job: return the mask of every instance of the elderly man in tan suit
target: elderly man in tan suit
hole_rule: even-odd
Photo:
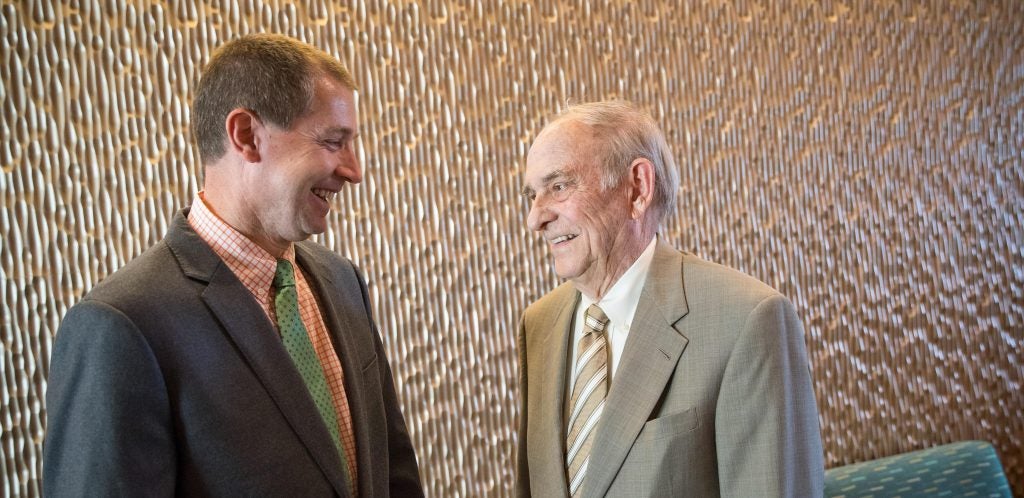
[[[557,275],[568,281],[530,306],[523,314],[518,337],[522,401],[519,433],[517,495],[543,497],[574,496],[814,497],[823,495],[823,457],[818,420],[801,323],[791,303],[771,287],[745,274],[678,251],[656,235],[660,224],[674,209],[679,176],[662,132],[647,114],[625,102],[603,102],[570,107],[538,135],[527,157],[524,194],[531,200],[528,225],[548,242]]]

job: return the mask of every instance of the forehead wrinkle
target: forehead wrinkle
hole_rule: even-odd
[[[589,153],[587,149],[593,140],[587,131],[588,127],[573,120],[556,120],[541,130],[528,154],[527,163],[527,170],[531,169],[530,164],[537,160],[548,163],[553,170],[548,172],[538,179],[539,184],[536,188],[542,188],[559,178],[570,178],[577,179],[589,163],[588,159]],[[522,190],[524,195],[536,193],[534,186],[526,185]]]
[[[598,154],[601,146],[596,132],[592,127],[573,119],[566,119],[553,123],[543,130],[537,141],[544,140],[543,147],[549,155],[560,157],[563,164],[563,174],[579,174],[590,165]]]

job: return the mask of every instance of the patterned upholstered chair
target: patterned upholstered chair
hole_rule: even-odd
[[[998,497],[1013,498],[1001,464],[993,447],[986,441],[964,441],[826,470],[825,497],[841,498],[984,497]]]

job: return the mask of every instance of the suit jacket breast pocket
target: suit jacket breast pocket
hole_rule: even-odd
[[[670,437],[694,431],[699,425],[699,419],[696,408],[691,408],[681,412],[677,412],[649,420],[645,423],[637,437],[637,440],[644,440],[648,441]]]

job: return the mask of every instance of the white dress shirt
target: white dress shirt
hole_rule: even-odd
[[[596,303],[610,320],[605,331],[608,337],[610,352],[608,379],[612,379],[626,342],[634,315],[636,311],[642,290],[653,259],[657,238],[655,236],[638,258],[612,286],[600,300]],[[596,301],[582,293],[581,298],[575,313],[574,328],[570,346],[573,362],[570,364],[575,365],[578,352],[576,351],[579,340],[582,337],[585,311]],[[568,388],[570,392],[575,382],[575,369],[570,367]]]

